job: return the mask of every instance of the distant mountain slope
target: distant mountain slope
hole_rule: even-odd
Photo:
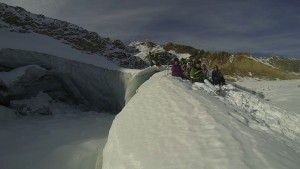
[[[264,63],[266,63],[274,67],[291,72],[300,73],[300,61],[299,59],[291,58],[287,58],[275,56],[271,56],[273,57],[260,58],[260,60]]]
[[[227,52],[221,51],[223,52],[211,52],[198,49],[188,46],[171,43],[167,43],[163,48],[167,51],[174,51],[178,53],[189,53],[191,56],[191,58],[200,59],[212,68],[217,64],[224,74],[231,76],[239,76],[246,77],[244,76],[254,77],[258,77],[286,79],[299,79],[300,76],[293,74],[294,72],[299,73],[300,67],[300,60],[287,58],[271,57],[267,59],[260,59],[252,56],[246,53],[241,53],[231,54]]]
[[[89,32],[89,31],[76,25],[67,22],[49,18],[42,15],[33,14],[20,7],[14,7],[7,5],[3,3],[0,3],[0,29],[5,29],[11,31],[23,33],[30,33],[32,32],[47,35],[56,39],[60,40],[64,43],[68,44],[77,49],[89,53],[104,55],[108,59],[116,63],[121,67],[134,68],[143,68],[148,65],[141,59],[132,55],[135,51],[135,49],[126,45],[120,40],[113,40],[99,36],[96,32]]]

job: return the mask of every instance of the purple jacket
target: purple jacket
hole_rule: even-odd
[[[183,72],[180,65],[176,64],[178,65],[174,64],[172,64],[172,70],[171,68],[172,74],[172,76],[175,76],[182,77]]]

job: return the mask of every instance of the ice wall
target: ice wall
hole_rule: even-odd
[[[125,99],[126,103],[138,92],[138,88],[154,74],[159,71],[161,71],[157,68],[155,67],[149,67],[141,71],[134,75],[128,86],[126,88]]]
[[[29,65],[38,65],[47,70],[46,74],[38,79],[27,81],[26,84],[22,84],[22,89],[18,88],[18,90],[10,91],[10,94],[5,94],[6,100],[12,99],[19,99],[33,95],[43,91],[47,93],[52,97],[56,97],[62,99],[69,99],[79,104],[83,104],[95,110],[106,111],[116,113],[120,111],[128,100],[134,95],[137,88],[154,73],[157,71],[153,70],[148,71],[143,75],[135,76],[135,71],[111,70],[93,65],[50,55],[29,51],[9,49],[0,49],[0,66],[10,70]],[[131,92],[126,92],[129,88]]]

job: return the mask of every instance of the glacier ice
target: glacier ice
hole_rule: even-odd
[[[47,93],[53,99],[75,104],[81,104],[90,110],[105,111],[105,112],[116,113],[120,112],[128,100],[134,95],[137,88],[153,74],[158,70],[154,69],[148,69],[136,75],[136,71],[124,71],[123,69],[115,70],[111,70],[107,68],[100,67],[93,65],[63,58],[47,54],[30,51],[11,49],[0,49],[0,66],[11,70],[7,72],[1,74],[7,74],[23,70],[23,73],[21,73],[12,80],[8,83],[0,77],[2,81],[0,93],[0,104],[4,105],[8,105],[11,100],[29,99],[30,97],[38,95],[39,92]]]
[[[39,77],[43,76],[46,70],[41,67],[37,65],[27,65],[29,66],[25,66],[14,69],[8,72],[0,72],[0,82],[3,86],[7,87],[16,85],[21,81],[30,81]]]
[[[34,97],[29,98],[31,99],[16,100],[12,100],[10,103],[10,107],[11,107],[19,113],[23,115],[33,114],[37,114],[48,115],[53,113],[50,111],[50,107],[52,102],[53,101],[51,97],[45,93],[41,92],[40,92]]]

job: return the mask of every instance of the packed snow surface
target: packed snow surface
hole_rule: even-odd
[[[250,93],[236,89],[231,85],[224,86],[223,90],[220,95],[215,94],[209,86],[199,83],[191,84],[190,82],[170,76],[166,70],[153,76],[139,88],[138,92],[116,117],[110,130],[107,144],[104,149],[103,169],[133,169],[137,168],[150,169],[162,168],[167,169],[183,168],[187,169],[216,168],[263,169],[267,168],[278,169],[288,168],[293,169],[299,168],[300,164],[299,124],[300,118],[297,114],[287,112],[279,108],[275,108],[262,99]]]
[[[90,112],[81,112],[73,108],[71,108],[63,104],[57,104],[51,108],[54,109],[54,114],[50,116],[31,116],[15,118],[12,117],[0,119],[0,168],[3,169],[93,169],[96,163],[99,154],[102,155],[102,150],[105,144],[108,132],[114,117],[115,116],[104,113]]]
[[[280,80],[270,81],[264,80],[252,79],[248,78],[250,79],[243,79],[242,81],[236,82],[239,84],[243,86],[245,86],[254,90],[262,93],[265,95],[265,99],[268,100],[271,105],[277,106],[281,108],[290,112],[294,112],[298,114],[300,114],[299,104],[300,98],[300,80]],[[290,94],[293,93],[293,95]]]

